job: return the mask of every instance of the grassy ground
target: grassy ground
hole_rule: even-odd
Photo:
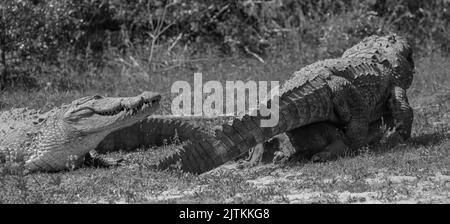
[[[150,202],[177,203],[356,203],[450,203],[450,74],[450,59],[435,55],[427,57],[416,58],[416,73],[413,85],[409,91],[410,98],[415,114],[412,138],[402,145],[391,148],[381,145],[372,149],[365,149],[359,156],[323,163],[305,163],[271,164],[243,170],[237,169],[234,163],[230,163],[208,173],[198,176],[175,171],[157,171],[147,168],[160,156],[160,152],[177,147],[171,144],[156,148],[144,149],[129,153],[116,152],[110,156],[125,156],[125,161],[122,166],[110,169],[83,168],[68,172],[35,174],[27,176],[0,174],[0,203],[146,203]],[[190,80],[194,71],[204,72],[205,79],[228,80],[282,80],[287,78],[292,72],[310,61],[303,61],[299,63],[287,63],[280,59],[261,64],[257,60],[221,59],[218,61],[211,60],[189,63],[165,73],[155,74],[147,78],[139,78],[139,71],[128,70],[112,73],[117,77],[110,80],[103,80],[104,86],[84,91],[59,92],[54,90],[43,90],[35,92],[13,91],[3,92],[0,97],[1,107],[5,108],[25,106],[48,109],[54,106],[88,94],[99,93],[113,96],[135,94],[143,90],[167,91],[175,80]]]

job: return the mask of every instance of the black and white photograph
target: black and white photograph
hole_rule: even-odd
[[[171,212],[172,219],[180,223],[210,222],[214,223],[241,222],[271,223],[283,214],[271,204],[450,204],[450,0],[171,0],[0,0],[0,204],[183,204]],[[203,204],[220,204],[222,209],[210,206],[194,207]]]

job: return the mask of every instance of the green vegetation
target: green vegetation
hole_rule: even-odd
[[[340,0],[302,1],[190,1],[157,1],[128,3],[124,1],[86,1],[80,4],[70,1],[17,0],[1,2],[0,28],[0,110],[15,107],[41,108],[45,111],[62,103],[90,94],[104,94],[112,96],[136,94],[146,89],[166,93],[173,82],[179,80],[192,81],[193,72],[202,72],[204,79],[225,80],[284,80],[301,67],[320,59],[339,56],[345,49],[368,35],[395,32],[408,37],[415,49],[416,72],[413,84],[408,94],[415,113],[412,138],[403,145],[392,147],[386,142],[364,151],[358,156],[325,163],[293,163],[262,166],[244,170],[235,169],[233,164],[200,176],[173,171],[155,171],[147,167],[165,152],[177,148],[176,144],[130,152],[116,152],[110,156],[125,157],[123,166],[111,169],[84,168],[68,172],[35,174],[26,176],[8,174],[4,167],[0,167],[0,203],[120,203],[163,202],[224,203],[314,202],[349,203],[372,202],[400,202],[449,203],[450,181],[450,59],[450,2],[445,0],[425,1]]]

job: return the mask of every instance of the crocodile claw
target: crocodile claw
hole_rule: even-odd
[[[112,158],[102,157],[96,152],[94,151],[92,151],[87,154],[86,153],[84,164],[91,167],[103,168],[107,168],[117,166],[121,165],[119,164],[125,159],[121,158],[117,159]]]

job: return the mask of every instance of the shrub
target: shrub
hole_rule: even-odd
[[[95,68],[100,68],[117,55],[133,55],[136,49],[146,49],[147,63],[153,63],[157,46],[166,46],[161,52],[169,52],[176,46],[186,46],[190,55],[213,54],[221,56],[238,55],[255,58],[262,62],[268,57],[295,57],[305,51],[312,54],[311,59],[338,56],[348,46],[371,34],[383,34],[389,32],[396,32],[406,36],[411,40],[417,52],[428,54],[437,51],[447,55],[450,51],[450,0],[427,1],[345,0],[266,1],[240,0],[197,0],[193,1],[181,0],[126,1],[114,0],[64,1],[18,0],[0,2],[0,35],[0,87],[15,85],[34,86],[43,83],[35,81],[42,76],[56,75],[55,80],[70,74],[77,76]],[[64,67],[63,74],[53,74]]]

